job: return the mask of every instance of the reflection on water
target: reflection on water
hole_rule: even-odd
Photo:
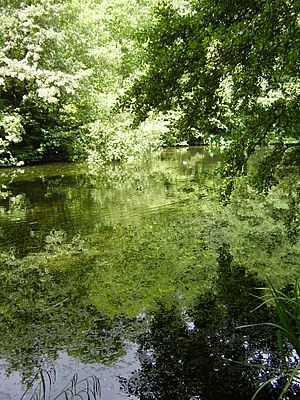
[[[261,301],[256,295],[255,290],[263,285],[254,274],[248,273],[242,268],[233,264],[228,248],[224,247],[220,250],[218,276],[214,290],[199,297],[195,305],[183,314],[176,303],[161,302],[152,317],[149,331],[141,335],[139,340],[140,346],[138,352],[141,366],[132,373],[130,378],[120,378],[121,383],[125,392],[144,400],[161,399],[188,400],[192,399],[211,400],[250,400],[258,387],[284,369],[285,365],[276,346],[277,340],[275,332],[267,326],[257,325],[266,321],[275,321],[269,309],[261,307]],[[256,395],[257,399],[277,400],[287,379],[275,380]],[[286,394],[285,399],[299,399],[300,391],[299,385],[294,385]],[[245,324],[257,324],[246,329],[236,329]],[[293,360],[295,366],[299,360]],[[253,309],[257,310],[253,316]]]
[[[166,213],[167,221],[172,221],[172,215],[182,218],[173,206],[186,201],[191,187],[203,170],[214,166],[214,157],[200,149],[189,151],[166,151],[161,157],[138,166],[122,167],[115,165],[91,175],[85,167],[68,164],[56,164],[18,169],[0,170],[0,212],[1,280],[0,331],[1,335],[0,354],[3,360],[2,368],[11,377],[2,380],[2,396],[17,398],[21,396],[20,377],[27,382],[37,368],[53,364],[61,365],[61,354],[66,354],[63,369],[89,373],[94,365],[93,370],[104,382],[103,398],[118,398],[122,395],[113,383],[111,391],[106,393],[112,375],[123,372],[118,360],[124,360],[123,370],[134,368],[136,362],[125,343],[135,340],[137,332],[145,331],[146,319],[118,316],[120,309],[132,315],[144,309],[147,287],[155,277],[155,270],[143,287],[144,272],[139,266],[137,254],[141,251],[146,255],[148,246],[156,253],[157,237],[150,232],[157,227],[165,232],[164,221],[158,222],[159,213]],[[122,294],[122,286],[126,291],[126,277],[140,282],[140,300],[130,313],[129,308],[136,303],[129,299],[129,305],[116,295],[116,290]],[[158,280],[156,291],[167,290],[168,278],[162,270],[162,280]],[[134,269],[121,271],[117,265],[123,266],[126,259],[129,266],[135,260]],[[171,265],[174,251],[169,249],[171,259],[166,262]],[[158,254],[156,262],[157,266],[161,260]],[[63,379],[57,383],[61,389]],[[147,234],[154,236],[148,241]],[[132,292],[132,282],[128,288]],[[149,264],[149,260],[140,261]],[[169,231],[174,232],[171,225]]]
[[[94,363],[85,364],[78,361],[78,359],[71,357],[66,354],[60,354],[59,358],[56,361],[55,365],[57,376],[57,386],[60,386],[58,379],[63,384],[69,381],[76,372],[80,371],[80,375],[83,377],[94,375],[101,377],[101,387],[102,399],[119,400],[125,397],[119,389],[118,375],[123,374],[127,375],[132,368],[139,368],[139,363],[136,356],[136,346],[131,344],[127,344],[125,357],[122,357],[115,362],[112,366],[108,367],[107,366]],[[133,400],[136,397],[132,396]]]
[[[215,178],[213,172],[219,156],[201,148],[164,151],[160,157],[138,165],[110,165],[96,173],[80,165],[56,164],[0,171],[0,317],[1,399],[20,399],[23,389],[21,384],[30,381],[37,368],[55,365],[58,373],[57,392],[74,371],[84,376],[94,372],[102,382],[102,398],[108,400],[127,397],[146,399],[250,399],[257,385],[280,367],[280,358],[276,352],[274,334],[264,328],[249,332],[236,331],[236,325],[273,319],[268,310],[262,309],[256,315],[251,312],[258,304],[249,294],[255,287],[263,285],[257,277],[240,269],[232,270],[230,260],[223,271],[217,261],[219,245],[229,240],[225,232],[233,215],[219,221]],[[252,223],[252,215],[247,208],[236,221],[240,227],[248,220]],[[272,399],[278,389],[270,387],[262,398]],[[260,214],[256,219],[258,228],[262,218]],[[245,239],[249,229],[245,226]],[[250,251],[253,256],[252,239]]]
[[[23,254],[28,251],[35,251],[41,247],[44,238],[50,231],[63,229],[71,237],[79,233],[84,234],[97,231],[99,226],[107,225],[140,223],[143,216],[149,212],[156,212],[159,208],[170,207],[185,197],[178,198],[177,188],[179,183],[188,185],[189,181],[201,175],[201,171],[214,165],[217,157],[200,148],[189,150],[167,151],[158,159],[136,166],[123,167],[115,165],[92,175],[82,166],[59,164],[24,168],[20,170],[8,169],[0,172],[0,192],[2,187],[2,201],[0,195],[0,234],[2,246],[12,246]]]
[[[128,397],[123,394],[119,389],[119,384],[118,375],[121,374],[127,376],[132,368],[138,368],[139,364],[136,355],[136,346],[128,344],[125,357],[121,358],[111,367],[95,363],[82,363],[79,359],[69,356],[65,353],[59,353],[54,365],[50,368],[55,368],[55,378],[53,381],[51,391],[51,399],[60,394],[61,388],[65,387],[79,371],[79,380],[93,375],[101,377],[101,398],[111,400],[120,400]],[[1,400],[11,400],[20,399],[20,393],[24,393],[27,386],[21,383],[21,377],[18,372],[14,372],[7,376],[2,372],[0,372],[0,396]],[[5,362],[0,360],[0,364],[2,371],[8,368]],[[136,396],[130,396],[131,399],[136,399]]]

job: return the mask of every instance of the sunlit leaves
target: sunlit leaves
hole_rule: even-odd
[[[292,139],[297,142],[299,137],[299,83],[300,67],[298,58],[300,30],[298,19],[300,11],[298,2],[289,2],[282,0],[243,2],[213,2],[207,1],[189,1],[189,6],[184,13],[172,6],[172,2],[164,2],[156,9],[156,18],[148,32],[146,51],[147,69],[141,77],[136,80],[120,102],[121,106],[129,108],[135,112],[137,122],[143,121],[151,110],[181,110],[181,117],[175,124],[185,139],[210,135],[222,135],[234,140],[224,164],[223,173],[231,186],[235,176],[246,173],[249,157],[260,147],[273,142],[286,141]],[[278,159],[274,159],[272,167],[275,171]]]
[[[63,104],[76,101],[75,94],[78,95],[81,86],[89,74],[88,69],[83,65],[74,69],[70,68],[72,62],[66,53],[64,44],[67,40],[62,24],[67,11],[67,5],[49,0],[38,3],[22,3],[18,5],[0,9],[3,26],[1,41],[2,49],[0,56],[0,101],[1,109],[5,112],[2,116],[1,148],[3,156],[2,161],[3,165],[18,164],[24,162],[42,160],[49,151],[51,144],[46,138],[53,129],[66,131],[71,129],[68,119],[60,110]],[[55,146],[57,151],[62,148],[63,138],[62,143]],[[7,130],[14,131],[14,136],[7,134]],[[18,136],[16,136],[16,121],[18,121]],[[9,127],[6,121],[10,120]]]

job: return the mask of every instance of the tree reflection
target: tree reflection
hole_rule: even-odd
[[[120,378],[122,388],[128,393],[138,396],[141,400],[162,399],[181,399],[221,400],[251,399],[257,388],[284,367],[279,353],[276,349],[276,333],[272,328],[262,325],[244,329],[236,329],[240,325],[257,323],[274,320],[273,312],[266,307],[258,307],[262,300],[253,295],[255,289],[264,285],[255,274],[247,273],[244,268],[232,265],[232,258],[227,247],[220,249],[218,275],[214,290],[207,294],[199,297],[193,309],[183,314],[174,303],[166,302],[160,303],[151,322],[149,332],[140,337],[139,357],[141,368],[133,373],[128,379]],[[285,382],[277,380],[269,384],[258,394],[257,399],[277,399]],[[286,394],[285,399],[299,398],[300,390],[294,385]]]
[[[129,327],[134,323],[129,318],[121,317],[109,318],[88,301],[88,291],[89,273],[92,268],[91,258],[80,246],[80,242],[64,243],[61,239],[60,231],[49,235],[45,251],[20,259],[9,253],[1,253],[0,258],[0,275],[1,279],[0,292],[1,299],[0,314],[0,357],[5,361],[7,374],[13,371],[19,371],[24,380],[31,379],[37,369],[46,368],[52,365],[59,356],[59,352],[68,352],[68,355],[77,357],[84,363],[100,363],[108,365],[112,364],[125,354],[126,349],[125,338],[129,338],[131,334]]]

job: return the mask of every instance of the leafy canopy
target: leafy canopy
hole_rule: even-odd
[[[1,165],[21,164],[30,161],[41,161],[45,158],[51,159],[68,158],[71,148],[70,143],[75,147],[75,137],[69,132],[82,124],[82,118],[76,113],[83,85],[90,73],[79,56],[68,44],[69,32],[65,27],[72,18],[72,10],[64,2],[49,0],[44,0],[40,2],[26,1],[16,5],[12,3],[0,7],[1,22],[0,83],[0,139]]]
[[[45,0],[39,1],[27,0],[22,2],[12,1],[1,2],[0,7],[1,37],[0,43],[0,166],[20,165],[28,163],[68,160],[87,157],[97,152],[100,158],[113,159],[122,158],[128,146],[134,145],[136,132],[127,141],[123,134],[124,118],[128,119],[128,114],[118,117],[112,116],[110,109],[122,85],[140,66],[140,51],[136,45],[135,34],[141,24],[146,25],[149,21],[149,6],[139,0],[127,1],[115,1]],[[110,147],[113,151],[106,151]]]
[[[246,172],[249,158],[260,146],[271,143],[275,144],[265,158],[256,180],[258,188],[268,190],[276,181],[283,169],[297,169],[300,155],[299,147],[300,117],[299,107],[300,95],[300,64],[299,59],[300,37],[300,2],[296,0],[266,0],[244,1],[208,0],[196,1],[188,0],[185,6],[175,7],[168,1],[162,1],[155,11],[155,19],[152,28],[145,33],[146,45],[145,55],[147,66],[142,76],[138,78],[120,101],[120,107],[129,108],[135,113],[137,123],[144,120],[151,110],[166,112],[170,110],[180,113],[174,125],[180,131],[182,139],[202,138],[208,135],[219,133],[230,138],[232,142],[223,165],[223,175],[231,182],[233,177]],[[232,188],[229,183],[227,192]]]

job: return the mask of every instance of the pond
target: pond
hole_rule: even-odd
[[[286,208],[284,196],[276,192],[267,199],[254,194],[247,185],[241,183],[228,208],[219,203],[219,182],[215,171],[221,151],[198,147],[168,150],[139,164],[103,166],[99,169],[73,164],[57,164],[0,170],[0,297],[0,399],[20,399],[38,370],[43,367],[45,385],[51,399],[59,394],[77,372],[82,379],[93,375],[99,377],[102,400],[127,399],[250,399],[259,385],[281,369],[281,358],[276,348],[276,332],[265,327],[237,331],[236,326],[273,320],[273,313],[266,307],[252,312],[262,301],[253,295],[255,288],[264,286],[263,276],[273,274],[278,284],[292,281],[298,272],[299,246],[289,244],[283,221],[278,217]],[[258,398],[275,399],[279,390],[276,385],[270,385]],[[37,377],[31,386],[38,387],[41,377]],[[24,398],[32,398],[31,388]]]

